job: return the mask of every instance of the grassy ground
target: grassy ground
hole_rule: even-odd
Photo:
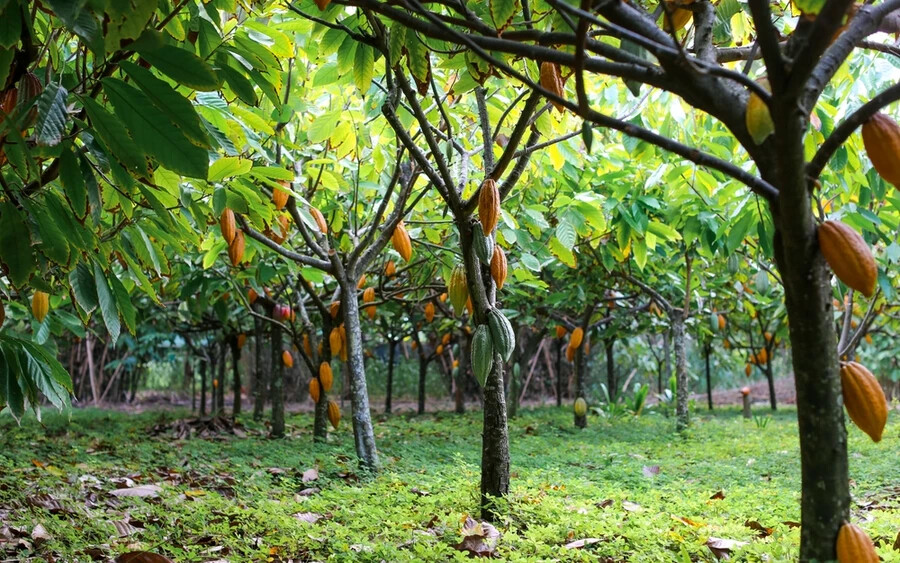
[[[80,409],[68,415],[45,415],[44,429],[31,418],[18,428],[6,417],[0,419],[0,560],[34,558],[63,561],[87,561],[137,549],[153,550],[177,561],[306,561],[464,561],[466,554],[456,549],[465,515],[476,515],[480,451],[480,413],[381,419],[375,428],[384,470],[373,480],[358,474],[353,458],[352,437],[347,419],[329,444],[312,444],[309,414],[290,419],[288,440],[266,440],[263,427],[245,420],[247,437],[177,440],[168,435],[150,436],[152,426],[176,419],[178,412],[130,414]],[[513,481],[507,519],[499,524],[498,557],[513,561],[715,561],[706,541],[715,538],[747,542],[732,549],[732,561],[790,561],[798,558],[799,468],[794,412],[781,410],[764,427],[732,410],[698,413],[687,436],[676,437],[671,420],[655,414],[609,423],[592,416],[585,431],[572,428],[570,411],[546,408],[522,412],[511,424]],[[874,445],[856,427],[850,428],[851,473],[854,497],[854,517],[878,543],[884,561],[900,561],[900,552],[891,548],[900,530],[900,428],[895,410],[883,441]],[[159,485],[161,490],[151,497],[115,497],[110,491],[134,485]],[[565,548],[566,543],[589,538],[600,540],[580,548]],[[35,526],[42,525],[49,539],[31,539]],[[317,467],[318,479],[303,483],[304,471]]]

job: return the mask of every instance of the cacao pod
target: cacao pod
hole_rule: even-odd
[[[555,331],[556,329],[556,338],[559,339],[563,338],[568,332],[566,328],[562,325],[557,325]]]
[[[842,364],[840,371],[844,404],[851,419],[858,427],[871,437],[874,442],[880,442],[888,415],[887,402],[882,387],[872,373],[862,365],[856,362],[847,362]]]
[[[752,367],[749,363],[745,365],[745,373],[746,377],[750,377],[752,372]]]
[[[242,349],[246,343],[247,337],[247,335],[243,333],[237,335],[237,340],[236,342],[238,349]]]
[[[303,349],[307,356],[312,356],[312,350],[309,335],[304,333],[303,336]]]
[[[370,320],[374,320],[377,311],[376,310],[376,306],[374,305],[370,305],[366,307],[366,311],[368,316]]]
[[[770,135],[774,132],[774,126],[768,106],[755,92],[751,92],[749,96],[745,112],[745,125],[750,136],[757,145],[762,144],[766,139]],[[766,78],[762,78],[757,81],[765,90],[770,91],[768,80]],[[689,17],[692,12],[688,11]]]
[[[441,294],[440,293],[439,300],[442,303],[446,302],[448,298],[448,294],[445,292]]]
[[[756,290],[761,294],[767,294],[770,288],[770,283],[768,273],[764,270],[758,270],[755,281],[756,285]]]
[[[247,297],[248,301],[251,306],[255,303],[258,298],[258,293],[252,288],[250,288],[247,293]]]
[[[867,333],[864,338],[867,344],[872,344],[873,342],[872,335]],[[1,325],[3,323],[1,322],[0,322]]]
[[[718,328],[720,330],[724,330],[726,326],[726,320],[724,316],[720,314],[717,316]]]
[[[471,296],[467,297],[466,305],[466,309],[470,317],[473,313],[473,306],[472,302],[471,297]]]
[[[282,354],[282,360],[284,365],[289,368],[292,368],[294,364],[293,357],[289,351],[285,350]]]
[[[12,87],[4,92],[0,100],[0,112],[3,112],[0,116],[0,124],[4,120],[7,115],[11,114],[17,105],[18,95],[18,88]]]
[[[438,356],[442,355],[444,350],[444,346],[442,345],[438,345],[436,348],[436,353]]]
[[[693,12],[689,9],[678,7],[677,2],[667,0],[666,4],[668,15],[664,12],[663,17],[663,29],[669,33],[680,31],[691,21]]]
[[[317,6],[320,11],[324,11],[327,7],[330,4],[331,0],[314,0]]]
[[[341,419],[341,414],[340,409],[336,402],[332,401],[329,401],[328,408],[328,418],[335,430],[338,429],[339,424]]]
[[[363,303],[372,303],[375,299],[375,289],[371,287],[364,290],[363,295]]]
[[[367,279],[366,275],[364,273],[359,279],[357,285],[357,289],[361,289],[365,286]]]
[[[465,269],[463,265],[459,264],[454,269],[451,275],[448,289],[450,301],[457,315],[460,315],[467,302],[469,296]]]
[[[504,361],[508,361],[515,347],[515,335],[510,322],[497,308],[491,308],[488,312],[487,316],[488,324],[491,334],[492,343],[499,354]]]
[[[452,363],[452,369],[457,369],[459,366],[459,361],[458,359],[454,359]]]
[[[319,379],[322,389],[326,392],[330,391],[332,387],[333,383],[333,372],[331,367],[328,362],[321,362],[319,370]]]
[[[223,237],[227,243],[231,244],[236,234],[235,217],[233,211],[229,208],[225,208],[220,217],[220,229]]]
[[[731,349],[731,345],[730,341],[726,339],[723,343],[723,347],[725,350],[729,350]]]
[[[329,341],[331,352],[332,357],[337,356],[341,353],[342,341],[341,334],[339,328],[335,327],[330,332],[329,337]]]
[[[27,111],[23,125],[23,129],[31,126],[37,117],[38,110],[36,105],[37,99],[43,91],[43,87],[38,78],[33,72],[28,72],[20,79],[18,94],[18,105],[21,111]]]
[[[341,304],[340,300],[336,300],[330,304],[329,310],[331,318],[336,319],[340,312]]]
[[[290,230],[290,216],[283,214],[277,218],[279,224],[280,234],[280,239],[279,243],[285,241]]]
[[[49,311],[49,296],[47,293],[40,291],[35,291],[32,298],[31,306],[33,315],[39,323],[42,323]]]
[[[583,340],[584,332],[581,327],[576,327],[572,332],[570,338],[568,346],[570,348],[577,349],[581,344]]]
[[[278,187],[273,187],[273,193],[272,198],[276,209],[280,211],[285,207],[288,201],[289,197],[289,192],[285,190]],[[279,181],[279,185],[280,184],[285,187],[288,187],[289,183],[285,181]]]
[[[441,344],[445,345],[449,344],[451,340],[451,334],[449,333],[445,333],[442,338]]]
[[[243,259],[245,247],[245,239],[242,231],[236,231],[233,239],[228,248],[228,255],[233,266],[238,266]]]
[[[658,305],[655,302],[651,302],[649,306],[649,311],[653,314],[658,317],[662,316],[662,311]]]
[[[540,83],[541,87],[553,93],[562,98],[565,98],[564,85],[561,75],[558,63],[542,62],[540,68]],[[557,101],[551,100],[551,102],[556,109],[561,112],[565,109],[563,105]]]
[[[319,230],[322,235],[326,235],[328,232],[328,227],[323,214],[315,206],[310,206],[309,211],[310,214],[313,218],[316,223]]]
[[[500,209],[500,194],[496,183],[493,179],[489,178],[482,183],[479,195],[478,209],[483,235],[490,235],[496,227],[498,221]]]
[[[214,378],[212,382],[213,388],[218,388],[219,382],[217,378]]]
[[[491,334],[487,325],[483,324],[476,327],[472,340],[471,360],[473,368],[473,372],[480,385],[484,387],[487,377],[491,370],[493,362],[493,344]]]
[[[395,276],[396,272],[396,267],[393,260],[389,260],[386,264],[385,269],[385,276],[389,278]]]
[[[338,328],[341,341],[340,354],[340,359],[345,362],[347,361],[349,349],[348,350],[346,330],[344,324],[341,324]]]
[[[575,355],[577,348],[567,347],[566,352],[566,357],[567,361],[572,362],[574,362],[575,356]]]
[[[740,391],[743,396],[746,396],[750,394],[751,392],[751,390],[749,386],[743,386]]]
[[[825,259],[836,275],[844,284],[862,293],[867,297],[871,297],[874,293],[877,277],[877,268],[870,249],[862,237],[854,229],[839,221],[828,220],[818,226],[818,239],[821,252]]]
[[[418,347],[418,342],[416,341],[412,341],[410,346],[412,350],[416,350]]]
[[[482,229],[476,224],[473,230],[473,239],[472,243],[473,249],[480,262],[486,265],[490,264],[493,253],[494,243],[492,236],[483,234]]]
[[[491,275],[497,287],[497,290],[501,290],[505,282],[507,275],[507,260],[504,252],[499,245],[495,245],[490,265],[490,269]]]
[[[757,354],[757,362],[762,365],[766,364],[768,361],[768,353],[766,348],[762,348]]]
[[[862,137],[865,149],[877,173],[886,181],[896,186],[900,187],[900,148],[900,125],[886,115],[878,112],[862,125]]]
[[[433,321],[435,313],[435,308],[433,303],[429,302],[424,306],[424,312],[426,321],[430,323]]]
[[[773,338],[773,336],[771,332],[766,331],[765,333],[764,331],[764,338],[766,341],[767,342],[771,342]]]
[[[318,403],[320,398],[320,385],[318,380],[314,377],[310,379],[308,387],[309,394],[314,403]]]
[[[857,526],[845,521],[839,530],[836,547],[837,557],[839,563],[878,563],[880,559],[875,550],[874,544],[864,530]]]
[[[574,403],[574,412],[576,416],[581,417],[585,416],[587,412],[587,403],[583,397],[578,397]]]
[[[393,247],[400,255],[407,263],[411,259],[412,253],[411,240],[403,222],[404,221],[400,221],[395,228],[392,234],[392,243]]]
[[[740,264],[740,258],[737,253],[733,253],[728,256],[727,266],[728,272],[732,274],[736,274],[739,270]]]

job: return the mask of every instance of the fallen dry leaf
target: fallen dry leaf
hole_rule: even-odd
[[[298,520],[309,523],[314,524],[319,520],[323,518],[321,514],[309,512],[293,513],[293,517]]]
[[[611,499],[605,499],[596,503],[594,504],[599,508],[605,508],[611,506],[615,502]]]
[[[710,500],[723,500],[725,497],[724,491],[720,490],[719,490],[710,497]]]
[[[305,483],[317,480],[319,478],[319,474],[316,468],[310,468],[305,471],[302,475],[301,479],[303,483]]]
[[[49,540],[51,537],[50,535],[42,524],[37,524],[34,528],[31,533],[31,538],[35,545],[38,546],[43,543]]]
[[[500,533],[494,526],[486,522],[479,522],[467,516],[462,529],[463,540],[454,547],[461,551],[467,551],[470,555],[478,557],[490,557],[494,555],[494,551],[499,543]]]
[[[582,548],[587,545],[591,545],[603,541],[599,538],[586,538],[567,543],[563,548],[570,549],[578,549]]]
[[[638,504],[627,500],[622,501],[623,509],[630,512],[638,512],[644,509]]]
[[[707,546],[717,559],[728,559],[733,549],[746,545],[748,542],[710,537],[706,543]]]
[[[757,521],[746,520],[743,525],[755,531],[757,531],[760,538],[764,538],[769,536],[774,532],[773,528],[767,527],[764,526]]]
[[[139,485],[139,486],[117,489],[110,491],[110,494],[116,497],[136,497],[140,498],[155,497],[162,491],[162,488],[156,485]]]
[[[699,527],[703,525],[686,517],[671,515],[672,519],[693,527]]]
[[[642,470],[643,476],[649,478],[658,475],[660,472],[660,465],[654,465],[652,466],[643,466]]]

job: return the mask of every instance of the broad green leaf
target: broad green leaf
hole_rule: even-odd
[[[80,98],[95,131],[114,157],[128,170],[143,177],[147,175],[147,163],[146,156],[129,135],[119,119],[109,112],[93,99],[86,97]]]
[[[211,182],[217,182],[227,177],[238,176],[245,174],[250,171],[252,165],[252,161],[248,159],[241,159],[237,157],[224,157],[214,162],[210,167],[208,181]]]
[[[68,29],[80,37],[95,55],[102,58],[105,53],[103,30],[96,16],[85,3],[68,0],[50,0],[49,3],[55,15],[59,17]]]
[[[0,336],[0,371],[0,396],[14,418],[18,422],[24,414],[24,396],[19,385],[18,378],[21,368],[19,364],[17,351],[12,346],[17,346],[16,341]]]
[[[0,47],[7,49],[13,48],[19,41],[21,37],[21,24],[20,7],[18,1],[7,1],[0,14]]]
[[[64,149],[59,158],[60,172],[60,180],[65,191],[66,197],[73,211],[78,219],[83,220],[87,213],[87,194],[78,159],[71,150]]]
[[[549,249],[563,263],[572,268],[576,268],[576,262],[575,257],[571,250],[564,245],[554,236],[549,239]]]
[[[252,106],[257,105],[258,99],[252,83],[240,72],[228,66],[221,66],[216,71],[222,76],[227,84],[238,98],[245,103]]]
[[[104,322],[111,339],[114,346],[121,332],[121,324],[115,298],[111,290],[105,274],[99,264],[95,262],[93,266],[99,306]]]
[[[0,202],[0,263],[5,264],[10,281],[16,286],[21,286],[26,283],[35,267],[35,261],[31,247],[30,233],[20,212],[10,201]]]
[[[143,49],[139,50],[140,55],[153,66],[179,84],[201,91],[212,91],[218,89],[219,85],[218,76],[211,66],[191,52],[171,45],[164,45],[155,49]]]
[[[35,126],[35,135],[39,144],[50,146],[55,146],[61,141],[67,120],[66,99],[68,95],[68,91],[58,83],[48,83],[37,101],[38,117]]]
[[[402,56],[404,47],[406,40],[406,27],[398,22],[394,22],[390,27],[389,36],[389,46],[390,64],[392,67],[398,64]]]
[[[503,31],[512,21],[515,15],[519,11],[518,0],[489,0],[489,6],[491,17],[494,23],[495,28],[499,31]]]
[[[318,117],[314,118],[307,130],[307,137],[310,143],[320,143],[326,141],[334,131],[341,117],[342,111],[337,111],[331,112]]]
[[[117,307],[125,323],[126,327],[131,334],[136,334],[136,323],[137,311],[134,306],[127,290],[115,274],[111,272],[108,279],[113,290],[115,296]]]
[[[369,90],[373,76],[374,70],[374,49],[367,45],[361,44],[356,49],[355,61],[353,71],[353,76],[355,84],[363,95]]]
[[[83,262],[79,262],[75,268],[69,273],[69,282],[78,304],[84,312],[90,314],[98,307],[98,300],[97,289],[93,273],[90,267]]]

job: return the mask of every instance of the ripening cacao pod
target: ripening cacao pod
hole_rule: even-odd
[[[821,252],[825,259],[836,275],[844,284],[862,293],[867,297],[871,297],[874,293],[877,277],[877,269],[874,258],[868,246],[862,236],[853,229],[840,221],[827,220],[818,226],[818,239]]]
[[[428,302],[424,307],[425,320],[429,323],[433,321],[435,313],[435,308],[433,302]]]
[[[284,350],[282,354],[282,361],[285,366],[289,368],[292,368],[294,364],[293,358],[291,354],[288,350]]]
[[[331,0],[314,0],[317,6],[320,11],[324,11],[327,7],[330,4]]]
[[[255,303],[258,298],[258,293],[252,288],[250,288],[247,293],[247,297],[248,301],[251,306]]]
[[[574,403],[574,412],[576,416],[581,417],[585,416],[587,412],[587,403],[583,397],[578,397]]]
[[[481,324],[476,327],[472,340],[471,359],[474,375],[482,387],[485,385],[486,378],[490,372],[493,361],[493,345],[490,331],[487,325]]]
[[[773,336],[771,332],[766,331],[765,333],[764,331],[764,338],[766,342],[771,342],[773,338]]]
[[[774,132],[774,126],[768,106],[755,92],[751,92],[749,96],[745,112],[745,125],[750,136],[757,145],[762,144],[766,139],[770,135]],[[770,91],[768,80],[766,78],[762,78],[757,81],[765,90]],[[688,14],[692,13],[688,10]]]
[[[677,2],[667,0],[666,5],[668,14],[663,13],[663,29],[668,32],[677,32],[684,28],[692,18],[693,12],[689,9],[678,7]]]
[[[365,286],[367,279],[366,275],[364,273],[359,279],[357,285],[357,289],[361,289]]]
[[[441,343],[444,345],[448,345],[451,340],[451,334],[449,333],[445,333],[442,338]]]
[[[583,340],[584,332],[581,327],[576,327],[572,332],[570,338],[568,346],[570,348],[577,349],[581,344]]]
[[[499,245],[495,245],[492,260],[491,258],[490,269],[491,275],[496,285],[498,290],[502,289],[507,276],[508,266],[506,257],[504,252]]]
[[[364,290],[363,295],[363,303],[372,303],[375,299],[375,289],[371,287]]]
[[[5,91],[0,99],[0,111],[2,111],[2,115],[0,115],[0,124],[4,120],[7,115],[11,114],[17,105],[18,97],[18,88],[12,87]]]
[[[390,278],[396,275],[396,267],[393,260],[389,260],[386,264],[385,269],[385,276]]]
[[[757,354],[756,358],[758,364],[765,365],[768,361],[768,353],[766,348],[762,348]]]
[[[878,112],[862,125],[862,137],[865,149],[877,173],[886,181],[896,186],[900,187],[900,148],[900,125],[886,115]]]
[[[436,353],[438,356],[442,355],[444,350],[444,346],[442,345],[438,345],[436,348]]]
[[[452,363],[452,369],[457,369],[459,366],[459,361],[458,359],[454,359]]]
[[[723,343],[723,348],[726,350],[730,350],[731,348],[731,344],[729,340],[725,339]]]
[[[559,339],[563,338],[568,332],[566,328],[562,325],[557,325],[555,330],[556,332],[556,338]]]
[[[564,85],[561,75],[558,63],[542,62],[540,68],[540,83],[541,87],[553,93],[562,98],[565,98]],[[560,112],[564,111],[564,106],[555,100],[550,100],[554,107]]]
[[[577,348],[567,347],[566,352],[566,357],[567,361],[572,362],[574,362],[575,356],[575,354],[577,350]]]
[[[726,320],[724,316],[725,315],[719,314],[717,317],[718,328],[720,331],[725,329],[726,325]]]
[[[880,559],[875,550],[874,544],[867,534],[860,527],[845,521],[839,530],[836,547],[837,557],[839,563],[878,563]]]
[[[485,235],[480,227],[476,224],[473,229],[472,246],[475,253],[480,262],[486,265],[489,265],[493,254],[494,242],[492,235]]]
[[[515,347],[515,335],[510,322],[497,308],[492,308],[488,311],[487,318],[493,345],[504,361],[508,361]]]
[[[418,347],[418,342],[416,341],[412,341],[410,346],[412,350],[416,350]]]
[[[319,379],[322,389],[326,392],[330,391],[332,387],[333,383],[333,372],[331,367],[328,362],[321,362],[319,370]]]
[[[236,234],[235,216],[233,211],[229,208],[225,208],[221,214],[219,223],[221,232],[223,237],[228,244],[231,244]]]
[[[864,338],[867,344],[872,344],[873,342],[872,335],[867,333]]]
[[[344,324],[341,324],[338,328],[341,341],[340,356],[341,361],[347,361],[348,357],[349,348],[347,344],[347,339],[346,330]]]
[[[740,258],[737,253],[733,253],[729,255],[727,263],[727,268],[729,273],[734,274],[739,271],[740,263]]]
[[[329,309],[330,315],[333,319],[337,318],[340,311],[341,305],[340,300],[336,300],[330,304],[330,308]]]
[[[307,356],[312,356],[312,350],[309,335],[304,333],[302,336],[303,340],[302,347],[303,345],[303,349]]]
[[[880,442],[888,415],[887,402],[882,387],[872,373],[862,365],[856,362],[847,362],[842,364],[840,371],[844,404],[851,419],[859,428],[869,435],[874,442]]]
[[[237,339],[236,342],[238,349],[242,349],[246,343],[247,337],[247,335],[243,333],[237,335]]]
[[[341,418],[341,414],[340,409],[336,402],[332,401],[329,401],[328,408],[328,418],[335,430],[338,428]]]
[[[446,302],[448,298],[448,294],[445,292],[441,294],[440,293],[439,300],[442,303]]]
[[[466,309],[470,317],[473,313],[473,306],[471,297],[470,295],[467,299],[466,304]]]
[[[49,311],[49,296],[47,293],[40,291],[35,291],[32,298],[31,306],[33,315],[39,323],[42,323]]]
[[[331,331],[329,335],[329,342],[332,356],[336,356],[340,354],[342,345],[342,341],[340,331],[336,326]]]
[[[493,179],[489,178],[483,182],[480,190],[478,204],[478,211],[483,235],[490,235],[496,227],[498,221],[500,209],[500,194],[496,183]]]
[[[320,398],[320,386],[319,382],[316,377],[311,378],[308,386],[309,394],[312,399],[314,403],[318,403]]]
[[[233,266],[238,266],[243,259],[245,247],[245,239],[242,231],[236,231],[233,239],[228,248],[228,255]]]
[[[752,367],[749,363],[745,365],[745,375],[749,378],[752,372]]]
[[[22,128],[29,128],[37,117],[38,110],[36,105],[37,99],[43,91],[43,87],[38,78],[33,72],[27,72],[20,81],[18,92],[18,105],[22,111],[28,110]]]
[[[411,240],[403,222],[404,221],[400,221],[395,228],[392,234],[392,243],[393,247],[400,255],[407,263],[411,259],[412,253]]]
[[[310,206],[309,211],[310,214],[313,218],[321,234],[324,235],[328,233],[328,227],[323,214],[315,206]]]
[[[377,312],[376,310],[376,306],[374,305],[368,305],[366,308],[366,312],[370,320],[374,320],[375,317]]]
[[[462,264],[458,264],[454,269],[451,275],[448,290],[450,301],[457,315],[460,315],[467,302],[469,296],[465,269]]]
[[[289,197],[289,192],[285,190],[278,187],[273,187],[273,193],[272,198],[276,209],[280,211],[285,207],[288,201]],[[282,186],[287,187],[289,186],[289,183],[285,181],[278,181]]]

